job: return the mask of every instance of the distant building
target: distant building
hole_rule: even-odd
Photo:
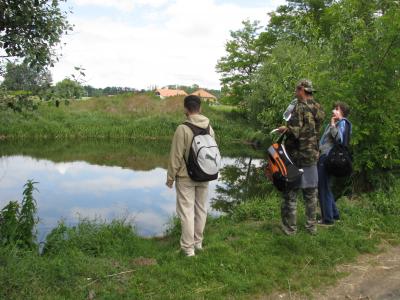
[[[203,89],[198,89],[198,90],[192,93],[191,95],[195,95],[199,97],[204,101],[209,102],[217,102],[217,97],[215,96]]]
[[[164,99],[168,97],[179,96],[185,96],[189,95],[183,90],[175,89],[162,88],[160,89],[156,89],[155,93],[162,99]]]

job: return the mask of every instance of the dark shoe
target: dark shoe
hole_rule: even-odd
[[[321,220],[320,219],[317,223],[318,226],[329,227],[333,226],[334,224],[334,222],[325,222]]]

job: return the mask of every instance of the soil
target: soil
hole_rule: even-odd
[[[277,293],[261,299],[280,299],[284,300],[289,299],[293,300],[306,299],[325,299],[370,300],[400,299],[400,246],[394,247],[386,247],[378,254],[371,254],[361,255],[355,263],[337,266],[337,271],[343,273],[350,274],[341,279],[333,286],[322,288],[316,291],[310,296],[306,297],[297,295],[292,293]]]

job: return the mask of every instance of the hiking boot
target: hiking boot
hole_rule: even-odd
[[[285,235],[290,236],[295,235],[296,233],[296,231],[294,230],[292,230],[283,225],[282,224],[281,229]]]

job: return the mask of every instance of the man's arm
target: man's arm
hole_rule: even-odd
[[[166,181],[167,186],[171,188],[174,181],[175,181],[176,175],[184,162],[185,144],[185,139],[184,130],[183,126],[179,126],[176,130],[172,141],[169,159],[167,177],[167,183]]]
[[[287,128],[288,128],[287,133],[293,135],[295,139],[298,139],[300,135],[301,130],[304,125],[304,118],[303,114],[304,114],[303,110],[301,106],[297,106],[295,110],[293,111],[292,116],[288,123]]]

